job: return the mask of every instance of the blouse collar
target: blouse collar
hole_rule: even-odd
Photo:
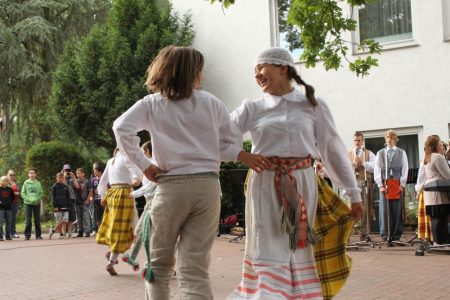
[[[281,96],[272,95],[265,92],[263,98],[264,102],[264,106],[267,108],[272,108],[276,106],[283,100],[294,102],[301,102],[306,100],[306,99],[302,92],[294,88],[290,92]]]

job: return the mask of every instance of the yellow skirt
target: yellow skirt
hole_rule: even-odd
[[[134,199],[130,196],[131,188],[124,186],[114,186],[109,189],[105,198],[107,202],[102,221],[96,237],[96,243],[101,244],[108,245],[112,253],[125,253],[131,246],[133,239],[133,223],[135,211],[135,204]]]
[[[426,213],[424,199],[424,192],[422,189],[419,194],[418,201],[419,205],[418,206],[418,238],[420,239],[424,239],[429,241],[433,241],[431,230],[431,220],[430,216],[427,216]]]

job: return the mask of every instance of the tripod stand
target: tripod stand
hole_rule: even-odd
[[[349,244],[349,248],[350,247],[356,248],[360,246],[368,246],[374,249],[375,245],[372,238],[370,234],[371,230],[371,226],[370,224],[371,220],[370,207],[370,197],[373,193],[369,193],[369,186],[368,182],[367,173],[364,166],[364,178],[363,185],[359,186],[362,191],[361,195],[363,200],[366,211],[365,216],[365,220],[361,220],[361,225],[364,221],[366,224],[365,228],[366,226],[365,240]],[[356,153],[360,158],[362,155],[362,166],[366,161],[366,152],[365,147],[362,147],[360,156]],[[358,173],[355,168],[356,176]]]
[[[386,240],[378,246],[379,249],[383,247],[383,246],[392,247],[397,245],[400,246],[405,246],[409,245],[409,242],[403,242],[396,240],[394,241],[392,236],[391,233],[392,224],[391,223],[391,201],[393,200],[386,199],[386,206],[387,224],[387,228],[388,236]],[[398,201],[402,201],[400,202],[401,208],[399,209],[402,209],[403,203],[403,192],[399,200],[395,200]]]

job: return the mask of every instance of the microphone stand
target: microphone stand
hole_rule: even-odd
[[[391,214],[390,201],[393,201],[384,197],[386,204],[387,222],[387,226],[388,236],[385,242],[378,246],[379,250],[382,246],[392,247],[395,245],[400,245],[404,246],[409,244],[398,241],[392,241],[391,228],[392,224],[391,223]],[[385,154],[385,184],[384,182],[385,190],[385,196],[388,194],[388,183],[387,185],[388,179],[388,146],[386,143]],[[401,204],[401,208],[402,210],[403,203],[403,198],[404,192],[401,192],[400,198],[399,201],[402,201]],[[391,171],[391,176],[392,174],[392,169]],[[392,158],[391,156],[391,160],[392,162]]]
[[[370,248],[375,248],[375,245],[372,238],[371,239],[370,230],[371,226],[370,225],[370,217],[369,198],[367,174],[364,164],[366,162],[365,155],[365,149],[364,145],[361,149],[362,153],[361,155],[363,159],[364,173],[364,185],[362,190],[363,200],[366,211],[366,216],[365,220],[361,220],[361,222],[366,222],[366,229],[367,231],[365,235],[365,239],[366,240],[357,242],[350,244],[350,248],[352,246],[370,246]]]

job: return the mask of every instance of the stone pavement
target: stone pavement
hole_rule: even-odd
[[[106,247],[95,244],[94,238],[55,239],[50,241],[45,239],[24,241],[23,237],[17,240],[0,242],[0,269],[2,274],[0,282],[0,299],[12,300],[19,299],[144,299],[144,285],[139,273],[134,272],[125,263],[120,263],[116,269],[120,275],[115,277],[108,275],[105,270],[106,262],[104,255]],[[429,299],[450,299],[450,254],[427,253],[422,257],[415,257],[415,247],[405,247],[362,249],[348,252],[353,260],[353,270],[345,287],[335,299],[339,300],[350,299]],[[239,283],[244,245],[242,241],[230,243],[231,236],[224,235],[216,240],[213,248],[211,260],[211,277],[215,299],[225,299],[228,294]],[[172,282],[172,299],[179,299],[179,291],[175,278]],[[412,236],[405,236],[405,241]]]

